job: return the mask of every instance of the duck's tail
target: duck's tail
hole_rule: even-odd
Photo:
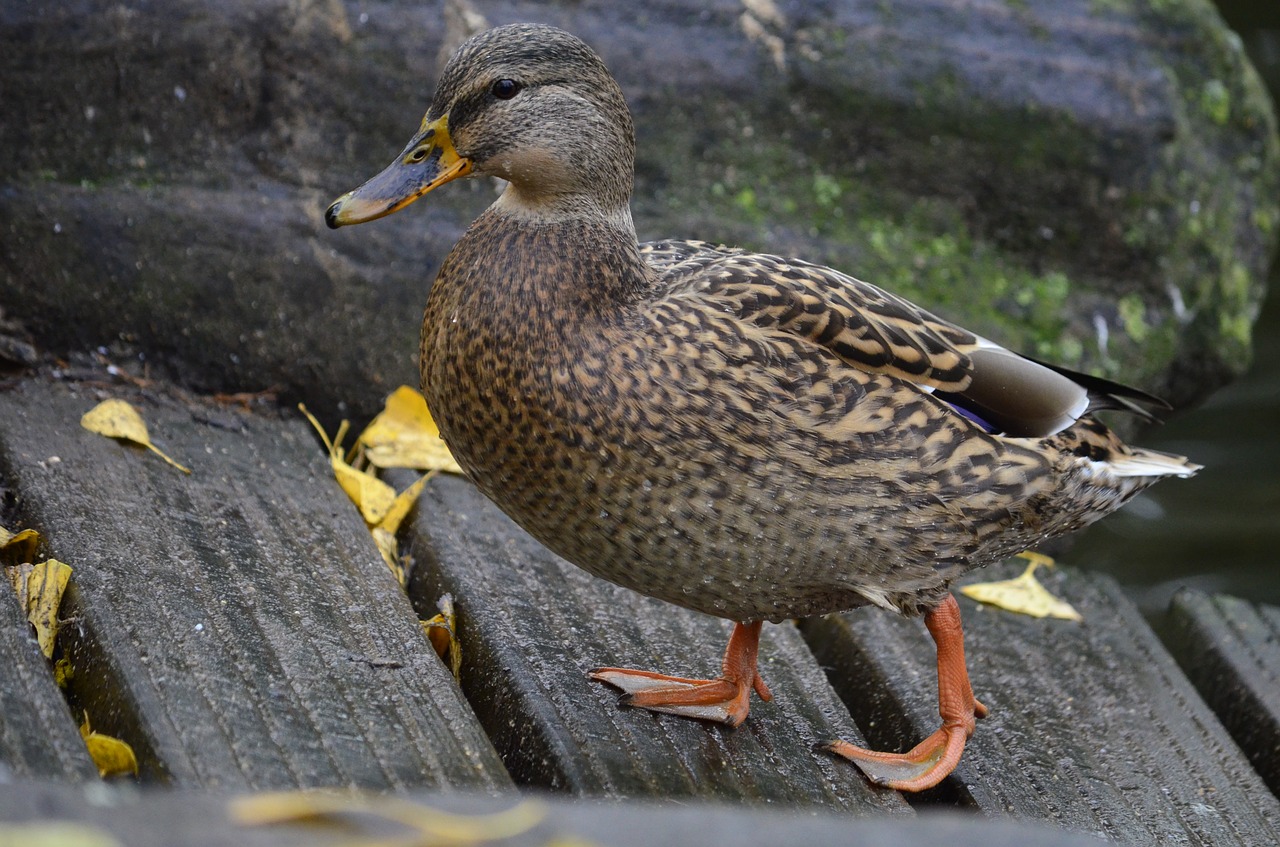
[[[1203,467],[1191,462],[1185,457],[1142,448],[1128,448],[1127,452],[1115,454],[1104,461],[1107,469],[1115,477],[1153,477],[1174,476],[1185,478],[1192,476]]]

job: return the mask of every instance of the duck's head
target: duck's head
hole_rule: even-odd
[[[578,38],[550,26],[519,24],[490,29],[466,41],[451,58],[442,75],[434,99],[419,128],[399,157],[377,176],[335,201],[325,213],[330,228],[368,221],[395,212],[444,183],[460,177],[475,175],[498,176],[510,182],[497,206],[512,215],[548,220],[584,215],[630,218],[628,208],[634,165],[633,124],[622,93],[600,58]]]

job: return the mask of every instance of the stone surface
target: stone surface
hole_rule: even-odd
[[[660,8],[477,0],[470,10],[493,25],[519,19],[552,22],[585,36],[613,67],[636,112],[640,146],[636,216],[642,237],[696,237],[803,255],[897,290],[1010,345],[1190,400],[1243,368],[1267,258],[1280,226],[1275,118],[1254,72],[1207,0],[1158,5],[1133,1],[820,3],[668,2]],[[160,5],[80,0],[64,4],[10,3],[0,13],[0,98],[13,118],[0,125],[0,154],[10,165],[0,183],[0,302],[46,351],[58,353],[104,346],[121,361],[135,355],[201,389],[257,390],[275,385],[331,417],[340,410],[367,416],[390,387],[415,380],[416,327],[429,282],[452,241],[494,194],[489,184],[454,185],[404,214],[350,231],[326,232],[319,217],[328,200],[377,171],[401,146],[427,106],[441,53],[466,33],[460,2],[182,1]]]
[[[92,388],[33,378],[0,395],[0,474],[17,497],[24,524],[40,530],[50,554],[73,567],[72,579],[62,604],[61,648],[75,669],[68,694],[75,715],[87,710],[95,730],[124,739],[135,749],[144,783],[231,790],[336,787],[387,789],[426,787],[499,791],[510,788],[509,778],[467,704],[427,641],[406,597],[381,560],[360,517],[335,482],[319,443],[302,418],[270,419],[166,393],[117,388],[112,394],[135,403],[162,449],[193,469],[187,476],[149,452],[84,430],[79,419],[105,395]]]

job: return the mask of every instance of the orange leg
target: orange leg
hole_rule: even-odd
[[[960,612],[954,596],[949,596],[925,615],[925,623],[937,646],[939,706],[943,726],[905,755],[871,751],[843,741],[832,742],[827,749],[854,762],[872,782],[902,791],[921,791],[935,786],[950,774],[959,762],[966,742],[974,732],[976,719],[987,715],[987,708],[974,698],[966,668]]]
[[[669,676],[641,670],[614,668],[598,668],[590,673],[591,678],[614,686],[626,692],[619,702],[623,704],[676,715],[720,722],[737,727],[748,716],[750,691],[754,690],[765,701],[771,700],[771,694],[757,671],[757,651],[762,622],[737,623],[723,659],[723,674],[719,679],[709,680]]]

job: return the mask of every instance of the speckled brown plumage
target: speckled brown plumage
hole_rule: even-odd
[[[871,285],[807,262],[678,240],[638,246],[628,209],[633,165],[632,124],[620,91],[598,58],[574,37],[546,27],[516,26],[485,32],[463,46],[447,68],[422,128],[398,162],[329,209],[330,225],[362,221],[392,211],[454,176],[491,173],[511,181],[501,199],[475,221],[444,262],[429,296],[420,350],[424,392],[449,447],[471,480],[513,519],[551,549],[597,576],[682,606],[738,621],[778,620],[874,604],[912,614],[940,609],[952,581],[966,571],[1088,524],[1163,475],[1190,475],[1196,468],[1179,458],[1128,448],[1088,413],[1099,407],[1135,407],[1149,397],[1096,379],[1079,379],[1029,361]],[[964,679],[950,703],[968,716],[951,719],[947,745],[981,713]],[[754,671],[754,642],[746,629],[749,652],[731,687],[744,703],[748,687],[767,693]],[[960,631],[938,615],[940,649]],[[660,697],[634,693],[653,709],[672,705]],[[726,717],[734,723],[747,713],[743,704]],[[708,717],[685,705],[666,710]]]
[[[1143,486],[1142,478],[1113,479],[1072,470],[1123,448],[1090,418],[1047,440],[993,436],[896,374],[957,388],[967,377],[967,358],[955,347],[975,344],[974,337],[863,283],[846,284],[828,270],[690,244],[687,258],[656,267],[643,262],[634,242],[610,227],[515,224],[490,211],[480,218],[452,252],[435,284],[423,323],[423,388],[453,453],[480,489],[544,544],[598,576],[674,603],[735,620],[781,620],[880,602],[913,613],[934,605],[955,576],[1091,521]],[[1070,452],[1077,442],[1097,446],[1094,460]],[[821,331],[839,314],[840,333]]]

